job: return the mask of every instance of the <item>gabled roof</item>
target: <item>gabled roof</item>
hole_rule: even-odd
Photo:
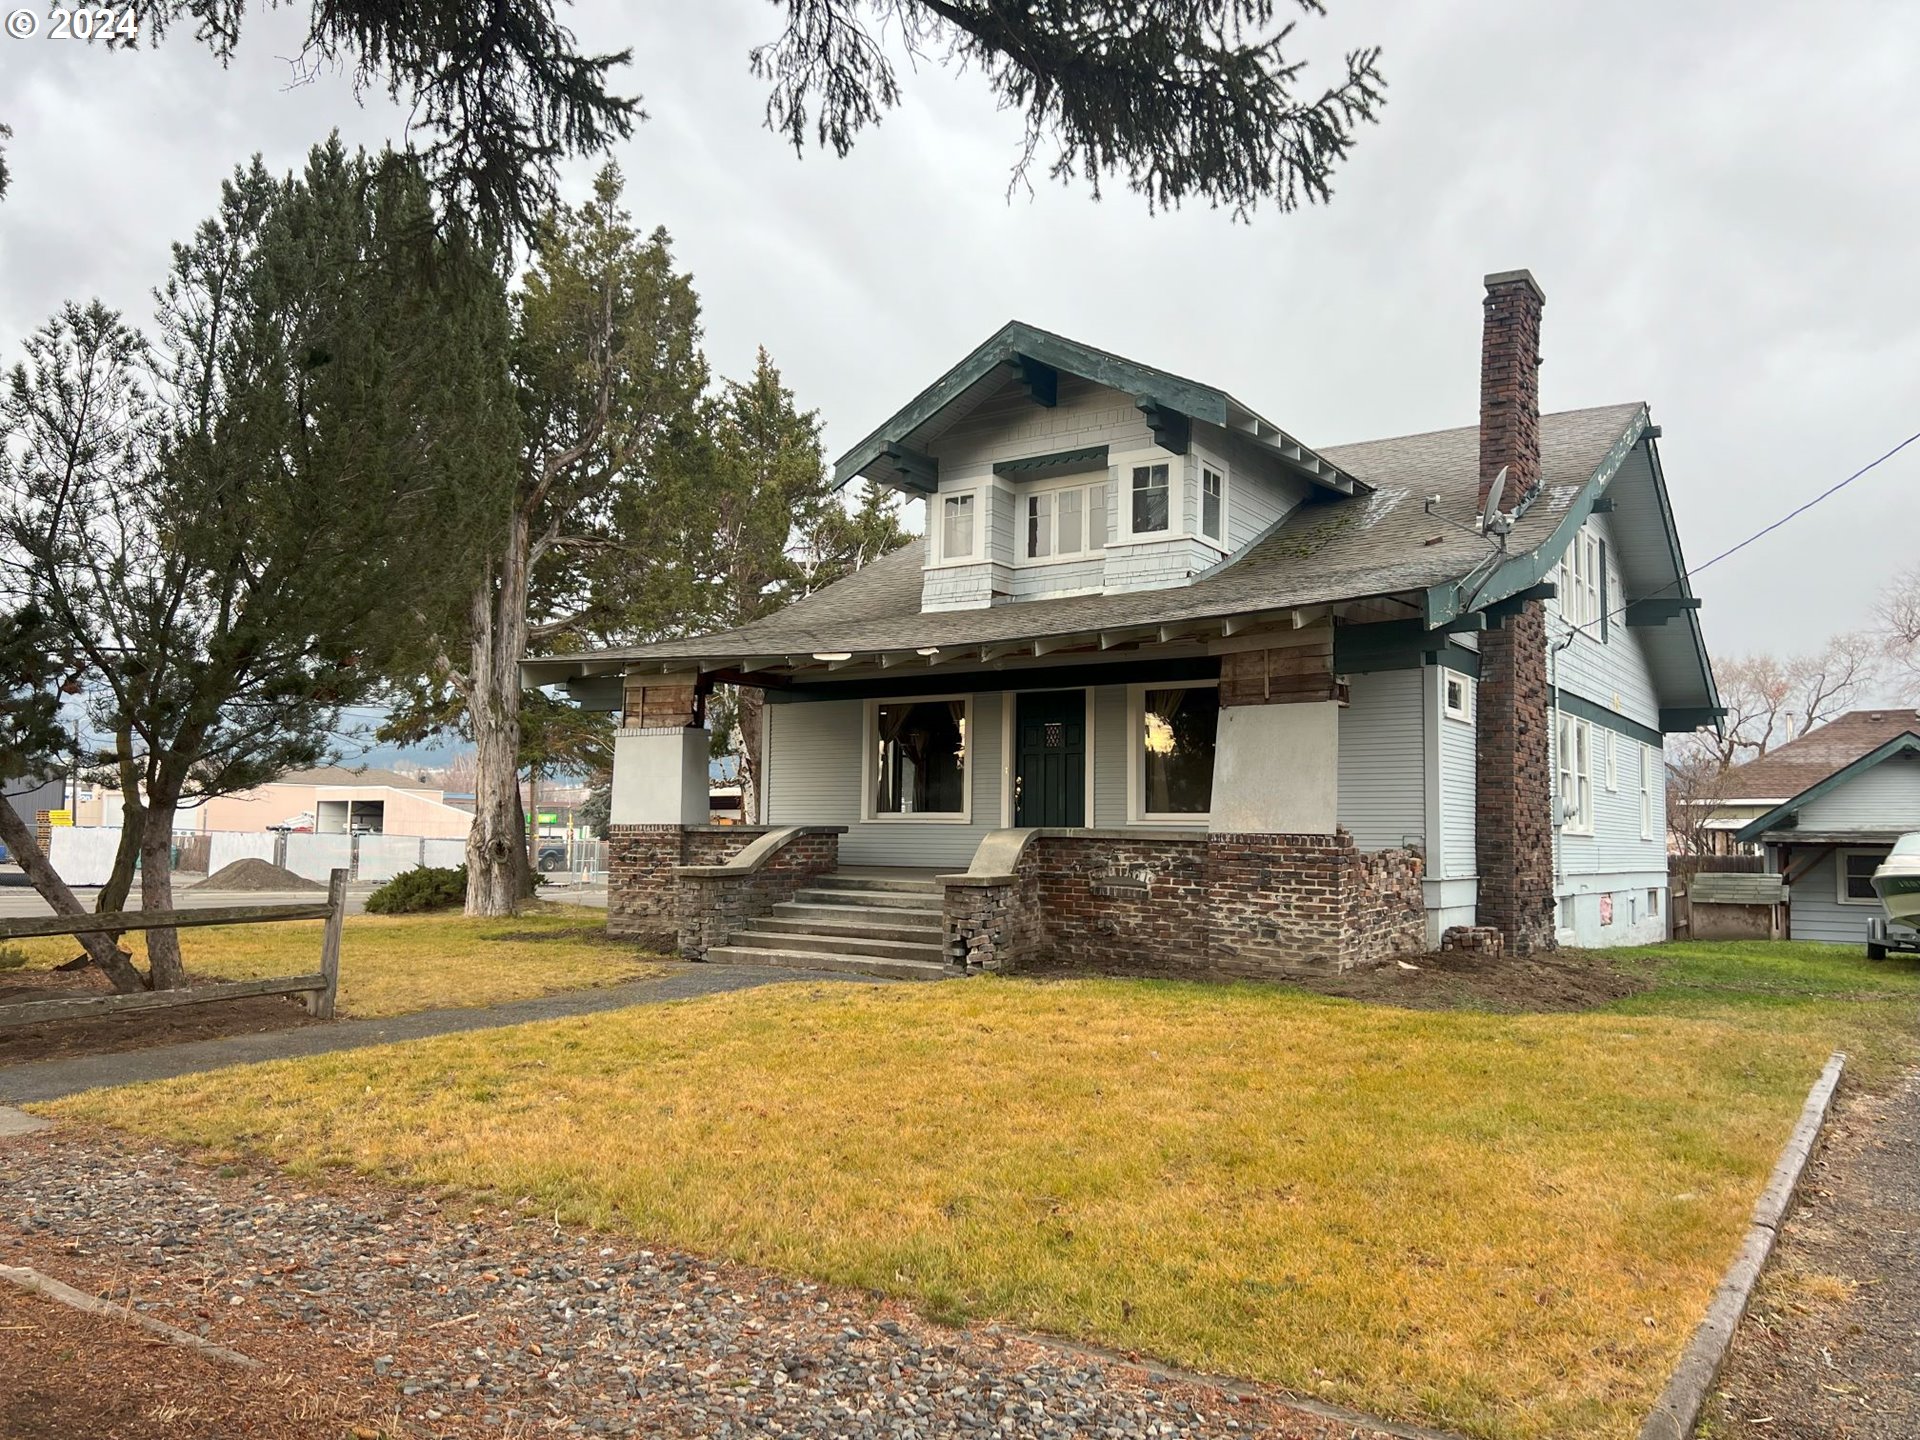
[[[1744,843],[1756,842],[1768,831],[1779,827],[1807,805],[1896,756],[1920,753],[1920,732],[1910,730],[1894,736],[1872,750],[1817,781],[1784,802],[1752,820],[1735,833],[1735,840]]]
[[[1792,798],[1878,748],[1892,738],[1910,732],[1920,732],[1920,710],[1894,708],[1849,711],[1762,756],[1733,768],[1724,776],[1715,803],[1777,805]]]
[[[1268,450],[1282,465],[1323,489],[1346,496],[1365,491],[1366,486],[1323,453],[1316,454],[1225,391],[1094,348],[1019,321],[1010,321],[839,459],[835,467],[836,488],[862,477],[916,494],[933,489],[934,462],[922,452],[927,436],[949,410],[966,409],[1015,378],[1043,405],[1053,404],[1059,373],[1067,373],[1133,396],[1150,421],[1196,419],[1234,430]]]
[[[1547,571],[1629,456],[1644,454],[1648,419],[1644,405],[1631,403],[1542,417],[1542,488],[1518,517],[1502,551],[1469,524],[1478,511],[1478,428],[1474,426],[1330,448],[1325,456],[1364,483],[1366,492],[1305,503],[1218,566],[1183,586],[1147,591],[1023,601],[978,609],[922,612],[924,545],[915,542],[796,604],[733,631],[522,663],[532,685],[617,672],[627,666],[749,671],[841,654],[886,665],[944,663],[965,658],[987,665],[1023,646],[1031,653],[1058,652],[1090,636],[1096,645],[1158,626],[1166,635],[1211,623],[1215,634],[1270,613],[1384,596],[1410,597],[1409,616],[1439,591],[1453,607],[1441,619],[1512,594]],[[1713,704],[1710,675],[1682,630],[1671,665],[1663,661],[1655,676],[1663,705],[1678,708]],[[1652,470],[1641,464],[1636,473],[1652,486]]]

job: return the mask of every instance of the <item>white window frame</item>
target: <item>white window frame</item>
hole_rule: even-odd
[[[1230,525],[1228,509],[1229,503],[1230,476],[1226,465],[1201,455],[1197,463],[1197,483],[1195,520],[1198,538],[1223,551],[1227,549],[1227,537]],[[1219,532],[1215,535],[1207,534],[1205,523],[1206,478],[1209,472],[1219,477],[1220,486],[1220,509]]]
[[[934,566],[948,566],[981,563],[989,507],[989,487],[983,485],[940,491],[930,498],[931,521],[930,528],[933,536]],[[946,552],[945,506],[948,501],[968,497],[972,503],[972,548],[964,555],[953,555]]]
[[[1443,713],[1447,718],[1469,724],[1473,723],[1475,716],[1475,683],[1471,676],[1442,668],[1441,673],[1441,696]],[[1456,706],[1449,695],[1449,688],[1456,684],[1460,687],[1461,695],[1460,705]]]
[[[1574,627],[1596,626],[1600,620],[1602,585],[1599,573],[1601,558],[1600,537],[1584,524],[1575,534],[1558,566],[1559,604],[1561,618]]]
[[[1155,543],[1184,537],[1184,468],[1179,457],[1159,450],[1114,458],[1116,502],[1120,510],[1114,529],[1114,543],[1130,544]],[[1168,522],[1165,530],[1137,531],[1133,528],[1133,472],[1137,469],[1163,465],[1168,475]]]
[[[1640,807],[1640,829],[1642,841],[1654,839],[1654,777],[1661,772],[1659,768],[1663,763],[1663,754],[1655,747],[1644,742],[1639,746],[1641,771],[1639,795]]]
[[[1877,865],[1885,859],[1884,847],[1850,847],[1837,849],[1835,853],[1836,887],[1836,902],[1841,905],[1862,906],[1876,906],[1881,903],[1877,894],[1864,898],[1851,897],[1847,892],[1847,859],[1852,856],[1862,856],[1874,859]]]
[[[1564,806],[1570,792],[1582,802],[1563,820],[1560,829],[1566,835],[1589,836],[1594,835],[1593,739],[1591,722],[1561,710],[1555,738],[1555,796]]]
[[[1105,547],[1119,536],[1107,504],[1109,539],[1096,544],[1086,537],[1090,532],[1093,509],[1090,502],[1094,491],[1104,492],[1108,502],[1112,498],[1111,477],[1101,470],[1096,479],[1085,475],[1021,487],[1013,492],[1015,501],[1015,550],[1013,561],[1015,568],[1040,568],[1052,565],[1101,559]],[[1059,553],[1059,514],[1058,495],[1068,491],[1081,491],[1083,542],[1080,551],[1064,555]],[[1044,557],[1032,557],[1027,554],[1030,498],[1042,494],[1054,497],[1050,503],[1050,554]]]
[[[1608,793],[1617,793],[1619,780],[1618,749],[1619,735],[1612,729],[1608,727],[1605,731],[1604,763],[1605,788]]]
[[[1126,736],[1128,787],[1128,815],[1130,824],[1205,829],[1211,823],[1211,808],[1206,812],[1148,812],[1143,809],[1145,790],[1144,695],[1150,690],[1208,688],[1219,689],[1218,679],[1162,681],[1131,684],[1128,689],[1128,722]],[[1218,755],[1216,747],[1216,779]]]
[[[979,734],[975,723],[975,695],[970,693],[949,693],[936,695],[909,695],[876,697],[865,702],[862,715],[861,816],[863,823],[886,824],[910,823],[964,825],[971,824],[976,773],[975,762]],[[956,700],[965,701],[965,708],[962,721],[965,744],[962,766],[963,808],[957,812],[916,812],[904,814],[877,811],[875,804],[875,764],[878,748],[877,712],[880,705],[950,702]]]

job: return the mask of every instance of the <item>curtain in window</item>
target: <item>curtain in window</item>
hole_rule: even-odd
[[[1212,687],[1184,687],[1148,690],[1143,695],[1142,716],[1143,813],[1157,815],[1205,814],[1210,808],[1219,703],[1218,690]]]

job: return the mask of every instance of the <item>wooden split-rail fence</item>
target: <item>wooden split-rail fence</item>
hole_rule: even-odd
[[[292,976],[215,983],[174,989],[0,1004],[0,1027],[267,995],[299,995],[312,1016],[333,1019],[338,987],[338,972],[348,875],[344,868],[331,870],[326,902],[309,904],[212,907],[161,912],[115,912],[0,919],[0,941],[23,938],[117,933],[319,919],[324,920],[318,971]]]

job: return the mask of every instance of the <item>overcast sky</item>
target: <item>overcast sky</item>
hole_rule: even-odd
[[[635,50],[628,82],[653,117],[618,151],[637,221],[667,226],[703,300],[709,356],[720,374],[743,375],[764,343],[802,400],[825,416],[830,455],[850,445],[1007,319],[1015,317],[1226,388],[1311,444],[1329,445],[1474,421],[1482,274],[1530,267],[1547,291],[1542,398],[1549,410],[1641,398],[1651,403],[1688,558],[1695,566],[1920,428],[1920,7],[1907,3],[1587,3],[1330,0],[1331,18],[1301,21],[1296,45],[1326,79],[1347,46],[1380,43],[1391,88],[1381,124],[1364,131],[1330,206],[1238,224],[1205,208],[1156,217],[1122,188],[1096,203],[1081,187],[1006,193],[1021,130],[975,79],[928,66],[906,76],[906,102],[846,158],[795,153],[760,125],[766,92],[748,73],[748,47],[775,35],[780,13],[764,0],[583,1],[574,14],[586,45]],[[64,299],[96,296],[145,318],[170,245],[212,209],[220,179],[256,150],[285,170],[332,127],[365,145],[401,137],[400,115],[379,99],[360,108],[342,76],[287,89],[298,30],[285,12],[257,18],[226,72],[182,33],[158,50],[117,55],[62,41],[0,39],[0,122],[14,126],[12,192],[0,208],[0,361]],[[1815,646],[1831,633],[1867,623],[1876,594],[1920,538],[1920,443],[1810,515],[1697,580],[1715,653]]]

